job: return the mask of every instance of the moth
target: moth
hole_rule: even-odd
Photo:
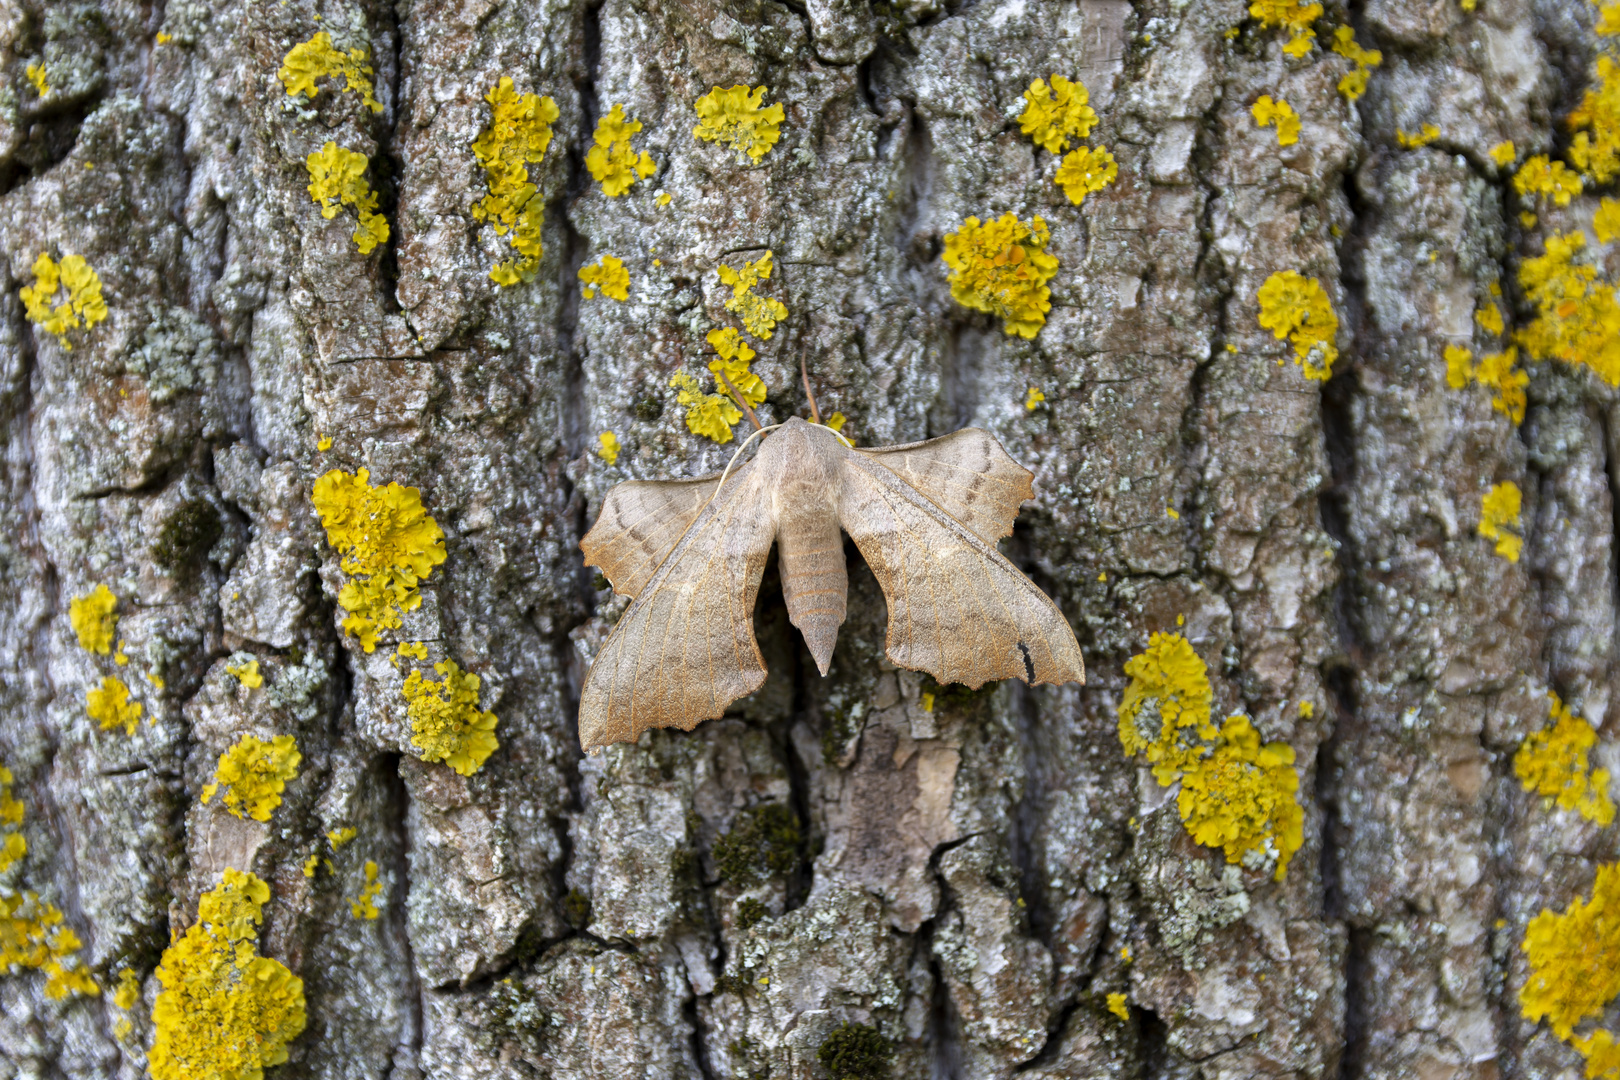
[[[826,675],[846,609],[848,580],[841,532],[848,533],[878,581],[888,605],[886,653],[896,665],[976,688],[989,680],[1018,677],[1029,683],[1084,682],[1083,660],[1074,633],[1056,604],[995,549],[997,540],[1010,534],[1021,504],[1033,496],[1032,473],[1016,463],[990,433],[972,427],[924,442],[869,449],[854,449],[831,429],[796,417],[749,438],[766,436],[754,458],[733,471],[687,480],[622,482],[610,490],[596,523],[580,543],[588,566],[598,567],[618,593],[633,599],[587,673],[579,709],[580,740],[587,753],[659,726],[690,730],[762,686],[767,672],[752,629],[756,598],[772,543],[777,546],[785,606],[822,674]]]

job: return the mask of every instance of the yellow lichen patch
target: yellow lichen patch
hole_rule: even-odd
[[[1288,103],[1280,99],[1275,101],[1269,96],[1261,96],[1252,107],[1251,111],[1257,127],[1265,128],[1275,124],[1279,146],[1288,146],[1297,143],[1301,129],[1301,123],[1296,113]]]
[[[286,783],[296,778],[301,757],[292,735],[277,736],[267,743],[251,735],[244,735],[219,758],[214,781],[203,789],[202,802],[208,803],[222,786],[225,790],[222,801],[228,812],[239,818],[250,818],[261,822],[268,821],[274,809],[280,804]]]
[[[582,266],[577,275],[583,284],[582,294],[585,299],[593,299],[598,290],[606,297],[621,302],[628,300],[629,274],[622,261],[610,255],[604,255],[598,263]]]
[[[719,359],[709,362],[708,368],[716,377],[717,389],[724,386],[719,377],[722,373],[743,399],[751,406],[759,406],[765,399],[767,391],[763,380],[748,366],[756,354],[743,340],[735,328],[711,330],[706,337],[707,342],[716,349]]]
[[[321,859],[320,855],[312,854],[303,862],[302,871],[306,878],[313,878]]]
[[[1249,719],[1239,713],[1226,720],[1212,753],[1189,761],[1183,768],[1178,808],[1186,828],[1198,843],[1223,849],[1229,863],[1251,863],[1250,855],[1276,863],[1275,880],[1283,881],[1290,859],[1303,843],[1303,812],[1296,798],[1298,779],[1293,767],[1295,756],[1292,747],[1282,742],[1263,744]]]
[[[1515,483],[1507,482],[1492,487],[1482,498],[1481,519],[1477,528],[1479,535],[1495,542],[1496,553],[1514,564],[1518,561],[1524,540],[1515,532],[1520,526],[1522,492]]]
[[[1546,155],[1536,155],[1526,160],[1516,173],[1513,180],[1514,187],[1521,198],[1532,199],[1536,197],[1549,198],[1558,206],[1567,206],[1573,197],[1580,194],[1583,187],[1581,177],[1567,169],[1562,161],[1550,161]]]
[[[841,432],[847,422],[847,418],[840,412],[834,412],[831,416],[827,418],[825,426],[836,432]]]
[[[87,691],[86,700],[87,711],[90,718],[97,721],[101,730],[107,731],[122,726],[127,735],[133,735],[144,707],[138,702],[130,702],[128,686],[118,677],[108,676],[102,679],[100,687]]]
[[[1620,236],[1620,200],[1604,197],[1600,203],[1599,209],[1594,213],[1593,224],[1594,232],[1599,242],[1608,243]]]
[[[739,270],[724,264],[719,265],[716,272],[722,284],[733,289],[733,295],[725,303],[726,309],[738,316],[750,334],[765,341],[771,337],[776,324],[787,317],[788,309],[777,299],[760,296],[752,290],[759,284],[769,279],[773,270],[773,252],[768,250],[759,259],[747,263]]]
[[[1479,383],[1493,391],[1492,403],[1495,410],[1504,414],[1516,425],[1523,422],[1527,404],[1528,373],[1516,367],[1518,352],[1516,345],[1504,350],[1483,355],[1474,374]]]
[[[1027,390],[1024,404],[1027,411],[1033,411],[1037,408],[1046,400],[1046,396],[1043,391],[1036,387],[1030,386]]]
[[[616,464],[621,450],[621,445],[615,433],[608,431],[600,433],[598,440],[597,455],[609,465]]]
[[[1575,261],[1575,256],[1585,248],[1585,234],[1576,232],[1548,237],[1544,255],[1523,260],[1518,277],[1528,300],[1537,307],[1538,317],[1514,336],[1535,360],[1555,358],[1573,365],[1586,365],[1611,386],[1620,385],[1620,300],[1614,287],[1596,282],[1596,268]]]
[[[277,73],[290,97],[302,93],[313,99],[318,91],[317,79],[343,77],[348,91],[361,95],[364,106],[379,114],[383,107],[374,96],[369,51],[360,47],[341,51],[334,47],[329,34],[323,31],[315,34],[310,40],[294,46],[286,55],[282,66]]]
[[[685,422],[691,432],[721,444],[730,442],[733,437],[732,427],[742,419],[742,413],[727,395],[705,393],[695,378],[686,372],[674,372],[668,384],[677,390],[677,404],[686,409]]]
[[[403,691],[412,725],[412,742],[422,760],[430,762],[443,761],[463,776],[475,773],[499,745],[495,732],[497,718],[493,712],[478,710],[478,692],[481,682],[479,675],[463,672],[452,659],[434,665],[434,670],[444,678],[440,683],[424,677],[420,670],[414,669],[404,682]]]
[[[226,673],[237,680],[244,688],[255,689],[263,686],[263,678],[257,659],[251,659],[237,664],[226,664]]]
[[[74,931],[65,925],[63,913],[54,905],[40,900],[34,892],[14,892],[0,887],[0,972],[8,972],[17,968],[42,971],[46,974],[45,995],[54,1001],[73,995],[98,996],[100,987],[75,955],[83,945]]]
[[[390,660],[391,664],[397,669],[399,665],[399,660],[403,658],[411,658],[421,661],[425,661],[427,657],[427,649],[425,644],[421,642],[402,642],[397,646],[395,654]]]
[[[1464,389],[1472,379],[1474,369],[1472,351],[1464,347],[1453,345],[1447,345],[1444,350],[1444,356],[1447,366],[1447,384],[1454,389]]]
[[[1319,3],[1305,3],[1300,0],[1253,0],[1249,7],[1249,14],[1261,23],[1262,28],[1284,28],[1292,34],[1289,41],[1284,47],[1284,51],[1293,57],[1301,57],[1310,50],[1315,34],[1312,24],[1323,15],[1323,5]]]
[[[1620,1045],[1608,1030],[1599,1029],[1584,1038],[1572,1040],[1571,1045],[1586,1058],[1585,1077],[1589,1080],[1620,1080]]]
[[[545,207],[536,187],[530,180],[527,166],[542,162],[553,135],[551,125],[561,115],[553,99],[530,93],[518,95],[511,77],[502,77],[485,97],[491,108],[491,122],[471,144],[476,160],[485,172],[488,193],[472,207],[475,220],[491,223],[498,237],[511,234],[510,245],[518,257],[498,263],[489,277],[504,288],[535,277],[543,251],[541,232]]]
[[[377,631],[401,626],[400,612],[415,610],[422,601],[417,585],[445,560],[444,533],[423,507],[419,490],[392,482],[385,487],[370,486],[368,469],[353,474],[334,469],[317,479],[311,496],[332,547],[341,557],[341,567],[350,578],[338,595],[339,604],[350,614],[343,620],[344,631],[357,636],[365,653],[375,649]]]
[[[1067,154],[1063,159],[1054,179],[1072,204],[1081,206],[1087,194],[1102,190],[1115,181],[1118,175],[1118,166],[1113,156],[1105,147],[1091,148],[1081,147]]]
[[[1054,74],[1050,78],[1050,85],[1037,77],[1022,95],[1025,103],[1019,118],[1022,133],[1030,136],[1035,144],[1053,153],[1060,153],[1068,149],[1071,138],[1077,140],[1086,138],[1097,121],[1097,114],[1089,105],[1089,94],[1083,83]]]
[[[126,967],[120,971],[118,985],[113,996],[113,1002],[116,1007],[126,1011],[134,1007],[139,1001],[141,986],[141,979],[134,969]]]
[[[27,65],[24,73],[35,90],[38,97],[43,98],[49,94],[51,89],[44,64],[40,62],[32,62]]]
[[[336,851],[357,837],[357,830],[353,827],[340,827],[329,831],[325,834],[332,851]]]
[[[1568,152],[1569,159],[1584,176],[1596,184],[1606,184],[1620,174],[1620,66],[1611,56],[1601,56],[1597,61],[1592,82],[1579,105],[1568,117],[1569,128],[1575,133]],[[1605,10],[1604,25],[1612,25],[1620,20],[1611,10]]]
[[[117,597],[103,584],[98,584],[90,593],[70,599],[70,622],[81,647],[90,652],[105,655],[110,652],[115,634]]]
[[[333,439],[329,436],[322,436],[318,437],[316,444],[317,451],[322,452],[329,450],[333,443]]]
[[[4,872],[26,855],[27,848],[26,839],[18,829],[23,820],[24,804],[13,796],[11,786],[14,780],[13,774],[4,766],[0,764],[0,873]]]
[[[1600,36],[1613,36],[1620,35],[1620,0],[1608,0],[1608,2],[1599,4],[1599,16],[1594,28],[1595,33]]]
[[[368,162],[363,154],[340,147],[334,141],[327,141],[320,151],[311,153],[305,161],[310,180],[308,191],[313,201],[320,204],[322,216],[329,220],[336,216],[342,205],[353,206],[357,213],[358,223],[352,237],[360,253],[369,254],[378,244],[388,241],[390,230],[386,218],[376,212],[378,197],[364,178]]]
[[[1055,275],[1059,264],[1057,258],[1044,250],[1051,235],[1043,219],[1036,215],[1027,225],[1008,212],[999,219],[981,224],[977,217],[968,217],[957,232],[945,235],[942,258],[951,270],[949,282],[953,299],[965,307],[1001,317],[1006,334],[1032,339],[1043,325],[1050,308],[1048,282]]]
[[[1128,660],[1123,670],[1130,680],[1118,709],[1120,741],[1127,754],[1145,754],[1160,785],[1168,786],[1189,760],[1199,752],[1198,740],[1213,740],[1219,733],[1211,721],[1212,693],[1205,665],[1181,633],[1153,633],[1144,652]]]
[[[1544,909],[1529,923],[1521,946],[1528,957],[1530,973],[1519,993],[1523,1016],[1532,1021],[1547,1020],[1557,1037],[1568,1040],[1577,1024],[1589,1017],[1601,1014],[1605,1006],[1620,993],[1620,864],[1609,864],[1598,868],[1590,902],[1574,901],[1563,914]]]
[[[1440,131],[1435,125],[1425,122],[1417,133],[1409,133],[1402,129],[1397,129],[1396,140],[1399,145],[1406,149],[1417,149],[1428,145],[1436,141],[1440,136]]]
[[[1355,66],[1354,70],[1342,77],[1338,84],[1337,90],[1350,101],[1354,102],[1365,93],[1371,70],[1382,64],[1382,53],[1378,50],[1365,49],[1356,42],[1353,29],[1348,26],[1339,26],[1335,31],[1332,51],[1350,60]]]
[[[81,326],[88,330],[107,318],[108,313],[99,277],[81,255],[66,255],[59,264],[43,251],[31,267],[35,283],[21,288],[19,292],[28,319],[47,333],[54,335],[65,350],[72,348],[66,333]],[[56,303],[59,292],[65,295]]]
[[[1493,302],[1488,302],[1477,310],[1475,314],[1475,320],[1481,327],[1494,335],[1500,336],[1504,329],[1504,321],[1499,307]]]
[[[1260,312],[1258,320],[1261,327],[1272,331],[1277,339],[1288,338],[1294,346],[1296,360],[1307,379],[1324,381],[1330,377],[1332,366],[1338,355],[1335,343],[1338,321],[1327,295],[1316,278],[1308,279],[1293,271],[1281,271],[1270,276],[1260,289],[1257,296]]]
[[[1605,769],[1590,769],[1589,754],[1597,742],[1597,733],[1589,723],[1573,715],[1555,693],[1549,693],[1551,725],[1526,737],[1514,758],[1514,770],[1524,790],[1533,792],[1565,809],[1573,811],[1601,826],[1608,826],[1614,819],[1615,807],[1608,794],[1609,774]]]
[[[1511,164],[1516,160],[1517,154],[1515,144],[1509,140],[1497,144],[1488,151],[1488,155],[1494,163],[1501,167],[1505,167]]]
[[[197,921],[166,949],[155,973],[161,987],[151,1013],[156,1033],[147,1059],[153,1080],[194,1080],[199,1077],[246,1080],[262,1077],[263,1069],[287,1061],[287,1044],[304,1030],[306,1019],[303,983],[278,961],[258,955],[256,939],[270,888],[256,876],[227,868],[220,885],[201,896]]]
[[[1108,1011],[1122,1020],[1128,1021],[1130,1017],[1127,1001],[1127,995],[1122,992],[1109,992],[1106,998]]]
[[[621,104],[616,104],[597,123],[593,138],[594,145],[585,155],[585,164],[593,179],[601,183],[604,194],[611,198],[619,197],[639,180],[651,176],[657,169],[650,155],[644,151],[638,156],[632,148],[632,136],[643,129],[640,121],[626,121]]]
[[[781,103],[761,108],[767,88],[762,85],[750,90],[746,85],[736,85],[724,90],[717,86],[693,103],[699,122],[693,129],[693,135],[698,139],[728,146],[737,151],[740,159],[746,157],[756,163],[780,140],[780,129],[785,113]]]
[[[376,862],[368,860],[364,866],[365,883],[358,896],[348,901],[353,917],[372,921],[379,917],[380,910],[375,903],[375,898],[382,892],[383,886],[378,879],[379,869]]]

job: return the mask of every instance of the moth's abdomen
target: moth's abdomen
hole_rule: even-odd
[[[800,631],[822,674],[826,674],[846,611],[848,583],[841,531],[835,518],[829,513],[817,521],[801,521],[798,528],[781,527],[777,540],[785,605],[791,621]]]

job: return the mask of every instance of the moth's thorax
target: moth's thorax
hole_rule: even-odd
[[[826,517],[835,521],[839,487],[839,444],[835,436],[798,418],[791,418],[778,430],[766,435],[755,466],[771,480],[768,485],[778,518],[797,520]]]

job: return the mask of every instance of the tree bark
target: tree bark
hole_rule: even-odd
[[[127,966],[144,980],[127,1035],[111,997],[47,1000],[38,973],[0,974],[0,1078],[140,1076],[160,955],[229,866],[271,884],[261,949],[304,979],[309,1024],[273,1077],[833,1077],[817,1053],[846,1021],[878,1030],[894,1077],[1545,1077],[1576,1074],[1575,1052],[1519,1015],[1526,920],[1584,894],[1617,836],[1521,792],[1510,758],[1546,720],[1549,687],[1612,735],[1616,721],[1615,395],[1587,371],[1530,363],[1529,413],[1517,429],[1479,389],[1450,390],[1443,356],[1499,281],[1512,324],[1518,261],[1592,216],[1590,193],[1526,226],[1491,145],[1552,150],[1593,59],[1592,10],[1581,0],[1378,0],[1327,13],[1385,56],[1357,104],[1335,90],[1351,65],[1322,46],[1297,61],[1234,0],[962,1],[458,0],[9,2],[1,6],[0,235],[9,275],[0,324],[0,760],[15,773],[29,854],[3,881],[57,903],[105,987]],[[733,452],[688,433],[668,378],[703,371],[706,330],[730,325],[716,264],[771,249],[788,318],[759,349],[764,424],[807,413],[797,366],[862,446],[908,442],[980,425],[1035,473],[1035,495],[1003,549],[1059,602],[1085,650],[1086,687],[934,687],[885,661],[883,596],[855,557],[848,615],[828,677],[819,677],[768,573],[755,618],[769,681],[724,718],[583,758],[574,729],[581,678],[622,605],[582,563],[578,543],[613,483],[718,471]],[[1121,750],[1115,727],[1126,662],[1154,631],[1181,631],[1209,665],[1218,717],[1240,711],[1296,751],[1306,840],[1282,883],[1192,841],[1167,790]],[[308,501],[316,476],[357,469],[420,490],[449,550],[404,626],[367,654],[340,628],[342,573]],[[557,101],[556,138],[531,175],[545,200],[544,255],[535,281],[501,289],[488,276],[508,246],[472,213],[487,188],[471,149],[499,78]],[[939,255],[944,234],[1006,212],[1045,217],[1060,264],[1046,325],[1028,341],[952,302]],[[501,748],[470,778],[416,758],[392,654],[396,640],[426,640],[481,678]],[[1016,121],[1025,86],[1055,73],[1084,81],[1120,177],[1072,207]],[[1310,383],[1256,316],[1259,285],[1280,269],[1320,279],[1340,317],[1342,354],[1327,384]],[[297,736],[302,770],[266,824],[200,801],[221,754],[242,734]],[[143,721],[132,737],[89,720],[84,692],[116,669],[76,643],[67,609],[99,583],[113,590]],[[110,315],[65,346],[26,319],[18,293],[40,251],[82,254],[101,276]],[[393,237],[368,257],[309,198],[305,157],[329,140],[364,154]],[[740,82],[786,106],[781,141],[755,166],[692,135],[696,97]],[[320,30],[372,54],[380,114],[326,80],[315,99],[290,98],[275,73],[288,49]],[[597,118],[616,103],[638,121],[658,174],[610,200],[582,166]],[[1508,479],[1524,488],[1525,556],[1510,564],[1474,531],[1484,490]],[[607,254],[630,268],[630,300],[582,299],[576,272]],[[1249,115],[1259,94],[1286,98],[1305,124],[1285,149]],[[367,859],[381,867],[380,919],[351,916]],[[752,844],[788,868],[728,874],[722,858]],[[226,670],[257,657],[265,687],[248,693]],[[1428,122],[1440,141],[1408,151],[1396,136]],[[201,515],[220,527],[189,547],[180,525]],[[592,452],[608,430],[624,444],[616,465]],[[23,71],[39,60],[52,87],[41,97]]]

